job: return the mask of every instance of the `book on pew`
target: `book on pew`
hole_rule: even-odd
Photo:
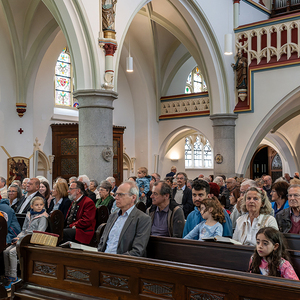
[[[69,241],[67,242],[66,242],[60,245],[60,247],[65,248],[69,248],[81,250],[86,251],[98,252],[98,249],[97,248],[88,246],[81,244]]]
[[[241,245],[243,244],[239,242],[230,238],[221,236],[216,236],[214,237],[202,238],[202,240],[207,241],[213,241],[227,243],[239,245]]]

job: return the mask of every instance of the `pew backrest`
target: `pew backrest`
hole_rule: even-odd
[[[142,299],[228,299],[234,300],[245,299],[263,299],[267,300],[276,299],[294,300],[300,298],[300,287],[298,282],[275,277],[266,277],[261,275],[223,269],[143,258],[92,252],[83,252],[79,250],[56,248],[29,244],[30,235],[23,238],[17,245],[21,266],[23,282],[16,290],[12,289],[12,296],[21,299],[54,299],[54,295],[61,295],[61,299],[72,299],[70,295],[78,300],[83,293],[95,299],[121,299],[125,300]],[[26,298],[30,292],[33,298]],[[174,252],[171,248],[169,252]],[[83,294],[81,299],[85,299]]]

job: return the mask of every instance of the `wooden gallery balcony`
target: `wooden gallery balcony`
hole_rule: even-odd
[[[271,17],[274,17],[288,14],[298,12],[300,12],[300,0],[273,0],[272,3],[272,8]]]

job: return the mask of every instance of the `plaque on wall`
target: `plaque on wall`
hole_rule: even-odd
[[[22,182],[24,178],[29,178],[29,159],[25,157],[17,156],[15,157],[11,157],[7,159],[7,186],[8,186],[15,180],[19,180]]]

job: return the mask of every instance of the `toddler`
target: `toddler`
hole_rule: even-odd
[[[142,167],[138,169],[138,177],[136,180],[137,185],[139,189],[139,200],[146,204],[146,195],[149,191],[150,187],[151,176],[147,175],[148,173],[148,171],[146,167]]]
[[[31,210],[27,214],[23,226],[22,230],[17,237],[13,239],[11,245],[7,249],[3,251],[5,270],[5,280],[6,278],[5,288],[9,291],[11,288],[12,283],[18,282],[17,271],[17,257],[16,244],[18,240],[27,234],[31,233],[35,230],[36,231],[44,231],[47,229],[48,221],[48,215],[45,211],[44,207],[45,203],[43,198],[37,196],[32,199],[30,205],[31,203]]]

